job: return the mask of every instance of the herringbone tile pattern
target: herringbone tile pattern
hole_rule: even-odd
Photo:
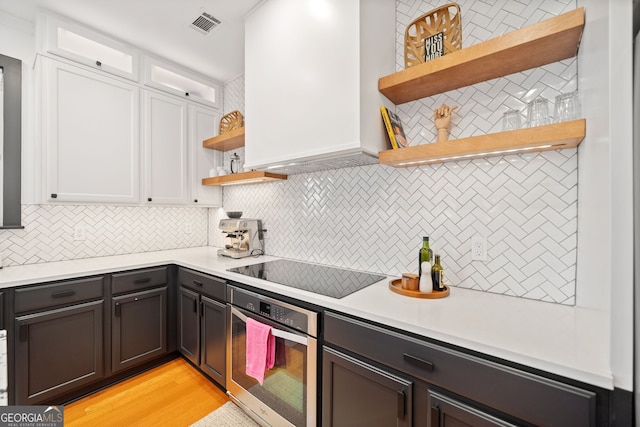
[[[208,222],[207,208],[87,206],[22,205],[22,214],[23,230],[0,230],[0,251],[4,256],[4,266],[27,264],[152,251],[157,250],[202,246],[207,245]],[[87,239],[78,242],[72,238],[76,224],[84,225]],[[186,233],[186,223],[191,224],[191,233]]]
[[[395,275],[405,272],[417,272],[417,252],[423,235],[430,235],[433,248],[442,254],[447,283],[456,286],[564,304],[575,304],[577,233],[577,150],[558,151],[457,162],[401,170],[380,166],[370,166],[289,176],[288,182],[224,188],[224,207],[229,210],[243,210],[246,217],[262,218],[267,229],[266,249],[269,254],[290,258]],[[410,143],[414,145],[434,142],[433,109],[444,103],[461,106],[454,114],[450,131],[452,139],[501,131],[501,114],[510,107],[524,111],[527,102],[539,95],[554,101],[555,95],[577,89],[577,64],[574,58],[398,106]],[[464,46],[469,46],[576,8],[576,0],[492,1],[458,0],[462,11]],[[404,29],[412,19],[440,5],[437,1],[397,0],[397,68],[403,68]],[[471,261],[470,241],[473,236],[487,237],[488,262]],[[220,210],[210,210],[210,244],[220,245],[223,240],[216,223],[225,214]]]
[[[574,303],[575,289],[577,185],[577,154],[575,149],[537,154],[518,155],[398,170],[376,165],[290,176],[287,182],[225,188],[225,207],[230,210],[243,210],[246,217],[262,219],[266,229],[266,252],[272,255],[386,274],[399,275],[404,272],[417,272],[417,254],[423,234],[430,236],[432,248],[442,254],[447,283],[456,286],[567,304]],[[471,261],[471,239],[474,235],[486,237],[488,242],[488,262]],[[223,236],[214,229],[223,212],[211,210],[211,243],[220,245]]]

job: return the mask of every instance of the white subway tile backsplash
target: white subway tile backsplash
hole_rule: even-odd
[[[22,205],[22,222],[25,229],[17,230],[0,230],[0,251],[3,255],[5,266],[19,265],[122,254],[145,252],[159,250],[203,246],[207,246],[208,217],[206,208],[175,207],[148,207],[45,205]],[[76,224],[84,225],[87,239],[79,241],[73,240],[73,231]],[[190,223],[192,232],[187,234],[185,230],[185,223]]]
[[[245,211],[245,216],[261,218],[267,230],[267,254],[395,275],[417,269],[415,257],[422,235],[430,235],[433,248],[442,254],[448,283],[455,286],[565,304],[575,304],[575,290],[577,234],[577,149],[479,159],[398,170],[376,165],[290,176],[287,182],[224,188],[224,207]],[[460,105],[453,115],[450,140],[501,131],[502,113],[512,107],[524,112],[528,101],[541,95],[549,99],[552,113],[555,95],[577,89],[577,66],[575,58],[563,61],[397,106],[411,145],[430,143],[436,139],[432,111],[441,104]],[[538,0],[531,2],[461,0],[464,46],[469,46],[575,8],[575,1]],[[404,30],[410,21],[439,5],[436,1],[398,0],[396,4],[397,34],[397,70],[403,69]],[[488,262],[471,261],[470,241],[473,236],[487,237]],[[223,237],[215,229],[224,212],[211,210],[210,244],[220,245]]]

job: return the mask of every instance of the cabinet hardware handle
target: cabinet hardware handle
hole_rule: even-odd
[[[135,284],[142,284],[147,283],[151,281],[151,279],[150,277],[147,277],[143,278],[136,279],[132,282]]]
[[[406,398],[404,390],[398,390],[397,393],[397,418],[400,419],[404,419],[406,410],[406,408],[405,401],[406,403]]]
[[[152,200],[152,198],[150,197],[146,200],[149,202],[153,201]]]
[[[204,317],[204,302],[202,301],[200,301],[200,317]]]
[[[55,193],[52,193],[51,196],[51,198],[55,199],[56,198],[59,196]]]
[[[22,341],[27,341],[29,333],[28,335],[29,330],[28,329],[28,325],[23,323],[24,324],[20,324],[19,329],[19,340]]]
[[[65,291],[60,291],[52,292],[51,296],[54,298],[62,298],[75,295],[76,293],[76,291],[72,290],[63,290]]]
[[[431,407],[431,412],[430,416],[431,420],[430,426],[439,426],[440,424],[440,409],[438,405],[435,405]]]
[[[410,363],[412,363],[430,372],[434,371],[434,365],[433,363],[414,356],[404,353],[403,356],[404,360]]]
[[[120,303],[115,303],[115,307],[114,314],[119,317],[121,313],[121,308]]]
[[[194,313],[197,313],[198,307],[198,302],[197,298],[195,299],[194,300],[194,304],[193,309]]]
[[[203,283],[199,281],[193,280],[193,284],[197,286],[202,287],[203,285]]]
[[[185,96],[187,96],[188,98],[189,94],[188,91],[187,93],[186,91]]]
[[[194,203],[198,203],[198,199],[194,199]]]
[[[100,67],[102,65],[101,61],[98,61],[97,59],[96,64],[96,65]]]

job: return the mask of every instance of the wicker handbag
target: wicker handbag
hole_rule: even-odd
[[[425,48],[424,43],[425,38],[443,32],[444,36],[444,53],[446,54],[461,49],[462,45],[462,31],[460,9],[459,5],[455,3],[449,3],[432,10],[416,19],[409,24],[405,32],[405,48],[404,52],[405,62],[405,68],[424,63]]]
[[[243,127],[244,123],[244,119],[242,114],[237,110],[235,110],[223,116],[220,121],[219,134],[220,135],[224,134],[233,130]]]

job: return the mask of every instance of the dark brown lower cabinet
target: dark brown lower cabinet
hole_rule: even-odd
[[[430,427],[512,427],[516,425],[507,422],[456,400],[443,394],[429,390],[429,397],[431,411],[430,414]]]
[[[15,367],[16,385],[15,405],[31,405],[47,403],[54,397],[100,379],[104,376],[103,357],[103,300],[99,300],[16,317],[15,322]]]
[[[179,306],[178,310],[179,324],[179,351],[189,360],[206,374],[221,385],[225,387],[226,369],[226,305],[181,286],[178,292]]]
[[[412,425],[412,382],[330,348],[323,347],[323,408],[322,417],[324,426],[341,427],[384,427],[391,426],[408,427]]]
[[[112,318],[112,335],[111,339],[112,353],[112,371],[117,372],[142,363],[163,355],[167,353],[167,286],[148,290],[126,294],[112,298],[111,312]]]
[[[371,418],[371,425],[410,425],[412,421],[403,421],[398,414],[397,423],[389,418],[394,408],[391,390],[385,395],[379,390],[394,377],[401,377],[407,383],[413,382],[413,423],[422,427],[497,426],[578,426],[591,427],[607,425],[607,394],[596,387],[548,377],[473,354],[465,353],[464,349],[447,347],[377,324],[325,310],[324,315],[324,333],[325,349],[324,353],[323,426],[357,425],[360,414]],[[379,413],[386,418],[378,423],[374,421]],[[338,351],[350,356],[336,357]],[[381,380],[375,384],[374,378]]]

